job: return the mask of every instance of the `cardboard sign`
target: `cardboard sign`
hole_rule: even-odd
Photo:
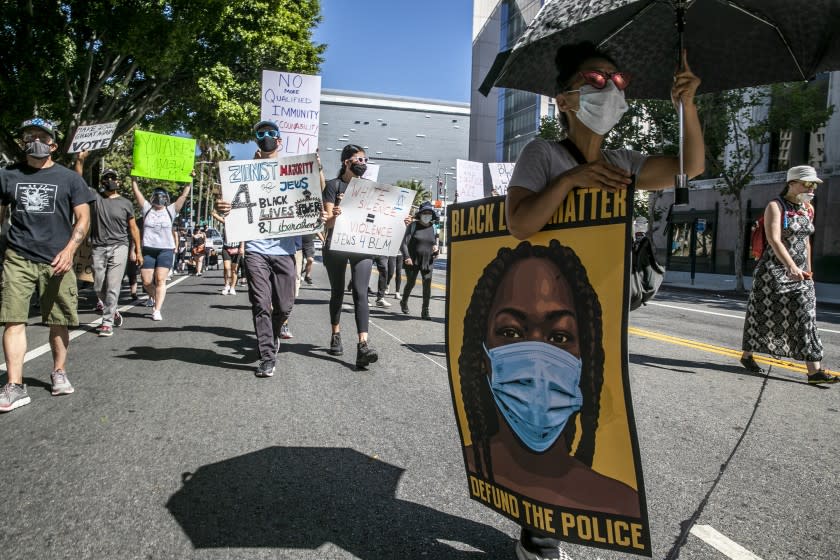
[[[321,77],[299,74],[263,70],[262,83],[261,119],[274,122],[279,126],[281,151],[284,155],[293,155],[315,153],[318,146],[320,109]]]
[[[164,135],[136,130],[134,139],[132,176],[152,178],[183,183],[191,183],[195,159],[196,139]]]
[[[321,230],[323,223],[321,217],[322,205],[317,154],[311,154],[272,159],[219,162],[221,181],[222,199],[231,202],[232,208],[225,221],[225,234],[227,243],[311,234]]]
[[[456,177],[457,183],[456,187],[457,201],[461,203],[484,198],[484,186],[483,167],[482,163],[458,159],[456,161]]]
[[[78,281],[89,282],[94,282],[92,263],[92,245],[89,237],[86,237],[84,241],[79,245],[74,255],[74,262],[73,269]]]
[[[470,497],[538,534],[582,545],[651,557],[651,542],[638,441],[633,419],[627,349],[633,188],[614,193],[596,189],[577,189],[568,195],[544,229],[521,242],[506,232],[503,196],[449,206],[446,224],[449,254],[447,282],[447,358],[454,409],[459,429]]]
[[[68,153],[76,153],[84,151],[108,148],[114,133],[118,124],[118,120],[114,122],[83,126],[78,127],[71,143],[68,149]]]
[[[490,173],[492,183],[497,195],[506,195],[508,186],[515,164],[513,163],[489,163],[488,166]]]
[[[377,164],[367,163],[366,166],[366,171],[362,177],[363,178],[372,181],[377,181],[381,165]]]
[[[381,184],[355,177],[349,184],[340,203],[342,212],[335,221],[330,247],[331,250],[367,255],[386,256],[397,256],[406,230],[404,220],[409,213],[415,194],[411,189]]]

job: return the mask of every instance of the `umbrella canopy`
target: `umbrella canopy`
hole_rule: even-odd
[[[698,94],[785,81],[806,80],[821,72],[840,68],[840,0],[696,0],[681,2],[674,0],[548,0],[512,49],[500,54],[479,90],[486,95],[494,85],[554,96],[556,92],[554,59],[558,46],[589,40],[613,55],[622,70],[631,74],[631,85],[626,91],[626,97],[644,99],[669,98],[678,59],[677,6],[684,5],[685,23],[684,41],[692,70],[702,81]]]

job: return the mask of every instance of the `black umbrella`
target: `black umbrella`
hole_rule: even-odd
[[[669,99],[679,53],[684,45],[689,48],[691,69],[702,81],[698,94],[786,81],[807,80],[819,72],[840,68],[840,0],[548,0],[511,50],[500,53],[478,91],[486,95],[494,85],[554,96],[556,92],[554,60],[558,46],[589,40],[614,55],[623,70],[631,74],[631,86],[624,92],[628,98]],[[677,178],[676,204],[688,203],[682,156],[682,114],[680,110],[680,174]]]

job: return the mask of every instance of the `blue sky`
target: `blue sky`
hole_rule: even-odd
[[[321,0],[322,22],[314,32],[314,41],[328,44],[321,70],[323,88],[370,92],[455,101],[468,102],[470,94],[472,18],[472,0],[360,0],[354,3],[343,0]]]

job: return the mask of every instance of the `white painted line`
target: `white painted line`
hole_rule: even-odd
[[[101,317],[94,321],[83,324],[69,333],[69,340],[73,340],[86,333],[92,331],[103,322]],[[27,352],[24,357],[24,364],[46,353],[50,352],[50,345],[47,343]],[[167,290],[171,287],[187,279],[189,276],[183,276],[167,284]],[[116,310],[122,312],[137,306],[134,304],[127,304]],[[4,361],[0,366],[0,371],[6,371],[6,364]]]
[[[733,560],[762,560],[761,558],[719,532],[709,525],[695,525],[689,532],[699,538],[728,557]]]
[[[723,317],[744,320],[745,316],[743,315],[735,315],[690,308],[685,307],[654,302],[650,302],[646,305],[656,306],[678,310],[696,313]],[[840,331],[817,327],[819,331],[835,334],[840,334]]]
[[[418,350],[414,349],[412,345],[403,341],[382,327],[376,324],[374,321],[370,320],[369,323],[403,345],[413,349],[417,353],[431,362],[443,370],[447,370],[447,367],[445,365],[441,364]]]

